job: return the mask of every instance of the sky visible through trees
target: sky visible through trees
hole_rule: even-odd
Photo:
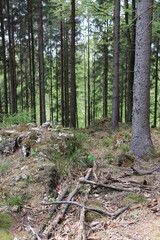
[[[14,114],[26,115],[27,121],[34,121],[38,123],[53,120],[59,121],[64,127],[83,127],[91,125],[95,120],[106,117],[114,123],[113,129],[117,127],[119,122],[130,123],[132,119],[133,92],[135,50],[136,41],[135,34],[137,15],[137,0],[128,0],[120,1],[119,19],[120,25],[117,29],[116,15],[115,11],[118,1],[93,0],[79,0],[75,1],[63,0],[32,0],[26,0],[22,1],[18,0],[0,0],[0,44],[1,58],[0,65],[1,69],[0,74],[0,105],[1,121]],[[158,1],[154,1],[154,5],[148,0],[153,10],[151,49],[151,60],[150,83],[148,86],[150,93],[150,124],[155,127],[160,125],[159,95],[159,38],[160,34],[159,11],[159,5]],[[114,34],[118,30],[119,39],[115,39]],[[115,106],[112,101],[116,99],[116,115],[114,115]],[[142,11],[141,15],[143,19],[145,13]],[[115,95],[115,85],[118,92]],[[115,55],[116,53],[117,59],[115,64]],[[149,10],[146,8],[147,16]],[[115,76],[118,78],[115,83]],[[115,49],[118,45],[120,49]]]

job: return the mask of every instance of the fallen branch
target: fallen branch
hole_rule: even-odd
[[[64,203],[65,204],[62,209],[60,213],[56,216],[49,227],[47,232],[44,234],[48,237],[50,236],[52,231],[55,227],[63,218],[68,208],[69,204],[69,203],[72,199],[79,191],[81,187],[81,185],[78,185],[69,195],[66,202],[65,200]],[[92,168],[90,168],[87,173],[85,177],[83,178],[87,180],[89,178],[92,171]],[[62,201],[55,201],[60,203]]]
[[[113,213],[108,212],[101,209],[96,208],[88,207],[84,205],[74,201],[55,201],[57,202],[47,203],[43,203],[43,205],[58,204],[68,204],[77,206],[83,208],[87,211],[91,211],[99,213],[105,216],[107,216],[115,218],[119,216],[120,214],[129,208],[129,205],[121,208],[115,212]]]
[[[98,181],[97,174],[96,176],[97,166],[95,161],[93,164],[93,175],[96,181]]]
[[[59,205],[54,205],[50,210],[45,220],[40,226],[37,232],[38,232],[38,234],[42,232],[45,228],[48,223],[48,222],[52,217],[55,211],[57,210],[58,206]],[[61,201],[67,193],[70,186],[68,186],[70,185],[66,186],[62,192],[58,197],[56,200],[57,201]]]
[[[35,238],[35,239],[40,240],[42,239],[38,236],[38,235],[36,231],[28,224],[26,225],[24,225],[24,227],[29,229],[29,231],[31,231]]]
[[[155,169],[151,171],[140,171],[136,169],[132,166],[131,167],[132,171],[133,169],[133,174],[136,175],[142,176],[145,175],[150,175],[155,172],[155,171],[160,170],[160,168]]]
[[[84,178],[79,178],[79,182],[85,184],[91,184],[99,187],[103,187],[111,190],[122,191],[133,192],[138,190],[139,189],[127,188],[119,187],[108,185],[110,184],[105,184],[100,182],[96,182],[88,180],[87,180]]]

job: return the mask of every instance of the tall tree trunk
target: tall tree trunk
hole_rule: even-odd
[[[107,100],[108,94],[108,41],[107,37],[108,39],[108,33],[106,38],[105,36],[106,43],[104,45],[104,53],[105,59],[104,74],[104,117],[107,117],[107,112],[108,114],[107,110],[108,104]]]
[[[29,110],[29,100],[28,85],[28,73],[27,69],[28,71],[27,60],[27,52],[26,54],[25,58],[26,56],[25,61],[25,78],[26,88],[25,86],[26,92],[26,109],[28,113]]]
[[[135,0],[132,0],[132,38],[129,46],[130,50],[129,58],[128,73],[128,81],[127,98],[127,122],[131,122],[132,120],[132,116],[133,98],[133,87],[134,73],[135,55],[135,31],[136,27],[135,12]]]
[[[40,122],[41,124],[45,122],[46,122],[46,118],[45,101],[45,93],[44,76],[44,63],[43,46],[43,29],[42,12],[42,0],[38,0],[39,16],[39,27],[38,31],[39,39],[39,69],[40,87],[40,113],[41,117]]]
[[[3,67],[4,83],[4,106],[5,114],[8,114],[8,104],[7,89],[7,81],[6,66],[6,52],[5,39],[4,26],[3,15],[3,11],[2,0],[0,0],[0,10],[1,26],[1,30],[2,40],[3,56]]]
[[[131,149],[130,147],[132,153],[140,157],[142,157],[150,153],[153,149],[150,132],[150,126],[149,121],[150,109],[150,54],[151,48],[152,22],[153,0],[142,0],[138,1],[137,12],[136,38],[135,64],[134,72],[135,72],[134,76],[133,97],[133,107],[132,128]]]
[[[69,90],[68,75],[68,30],[67,23],[66,21],[65,28],[65,49],[64,54],[65,52],[64,58],[65,62],[64,60],[65,66],[65,72],[64,70],[65,74],[64,73],[65,81],[65,126],[68,127],[69,125]]]
[[[87,125],[87,96],[86,87],[87,83],[86,78],[86,65],[85,52],[85,48],[84,51],[84,101],[85,115],[85,129]]]
[[[114,0],[114,19],[115,17],[114,24],[114,47],[113,66],[113,88],[112,105],[112,130],[114,130],[118,127],[119,109],[119,40],[120,22],[120,0]]]
[[[93,82],[93,121],[95,121],[95,116],[96,102],[96,98],[95,100],[96,96],[96,67],[95,54],[94,55],[94,63],[93,76],[94,74],[93,79],[94,77]]]
[[[35,52],[34,48],[35,50],[34,43],[34,38],[33,23],[33,14],[32,1],[28,2],[30,3],[31,21],[31,27],[30,25],[31,32],[31,36],[32,46],[31,44],[32,50],[32,96],[33,94],[32,99],[32,103],[33,115],[33,119],[35,123],[36,121],[36,98],[35,83],[35,53],[33,52]]]
[[[53,86],[52,71],[53,71],[52,68],[53,64],[52,63],[52,55],[50,51],[50,121],[53,121]]]
[[[63,40],[63,24],[62,19],[61,20],[60,23],[60,30],[61,46],[61,116],[62,126],[64,126],[64,59],[63,54],[64,56],[63,51],[64,51]],[[62,18],[62,14],[61,12],[61,19]]]
[[[158,94],[158,70],[159,56],[158,58],[159,52],[159,39],[157,36],[156,41],[156,48],[157,46],[156,55],[156,72],[155,87],[155,96],[154,111],[154,127],[158,126],[157,125],[157,106],[158,100],[157,102]]]
[[[11,90],[10,88],[11,98],[11,112],[13,115],[16,111],[15,93],[14,87],[15,88],[14,80],[14,76],[13,61],[13,48],[12,44],[13,42],[12,33],[14,32],[12,32],[10,16],[11,16],[10,9],[9,0],[7,0],[7,12],[8,28],[9,45],[9,63],[10,79],[10,86]]]
[[[21,81],[21,109],[23,112],[23,59],[22,46],[21,39],[20,41],[20,66],[21,78],[20,83]]]
[[[77,112],[76,103],[76,83],[75,66],[75,0],[73,0],[71,1],[72,5],[71,20],[72,35],[71,38],[71,82],[70,87],[71,85],[70,102],[70,127],[75,128],[76,126],[76,110]]]
[[[58,122],[59,119],[58,118],[59,109],[58,102],[58,70],[57,55],[58,55],[57,50],[57,41],[56,43],[56,121]]]
[[[89,16],[88,18],[88,126],[90,126],[90,40],[89,33],[90,35],[89,29],[90,25],[89,27]]]

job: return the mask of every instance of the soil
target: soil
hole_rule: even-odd
[[[93,124],[90,129],[73,131],[81,141],[81,145],[65,164],[64,172],[61,168],[59,181],[57,186],[54,190],[52,196],[47,195],[45,188],[45,184],[36,178],[32,179],[31,170],[38,168],[33,155],[22,159],[17,151],[10,156],[6,156],[4,160],[12,163],[12,169],[0,177],[1,181],[0,187],[1,193],[1,203],[0,212],[7,212],[13,217],[14,223],[10,229],[10,233],[14,239],[23,240],[36,239],[33,232],[30,227],[37,233],[38,237],[43,240],[47,239],[47,231],[54,220],[61,210],[61,206],[59,206],[53,217],[49,220],[43,232],[39,233],[38,229],[45,221],[49,212],[53,205],[46,205],[42,204],[54,200],[63,190],[69,183],[71,192],[79,183],[79,178],[85,176],[89,168],[94,167],[89,180],[96,181],[112,186],[126,189],[125,191],[120,191],[110,190],[103,187],[98,187],[92,185],[88,198],[85,204],[90,207],[99,208],[111,213],[113,213],[122,207],[129,205],[129,208],[114,219],[108,216],[93,212],[87,212],[85,216],[85,221],[86,239],[93,240],[160,240],[160,141],[160,136],[159,129],[152,129],[152,140],[156,150],[157,151],[144,159],[137,158],[129,154],[129,149],[131,134],[131,128],[121,124],[114,134],[110,129],[110,123],[105,120]],[[77,239],[80,226],[80,214],[82,209],[76,206],[70,205],[61,222],[55,226],[51,233],[50,239],[57,240],[73,240]],[[7,206],[7,199],[10,191],[25,196],[24,203],[18,211],[13,211],[13,207]],[[72,200],[83,204],[86,190],[89,189],[89,184],[81,186],[79,193]],[[28,168],[22,172],[29,175],[28,181],[13,181],[14,176],[18,175],[23,166],[28,166]],[[49,142],[50,136],[48,129],[43,129],[42,138],[43,141]],[[117,163],[117,157],[122,161]],[[127,189],[133,189],[133,192],[127,191]],[[2,198],[5,192],[7,198]],[[42,148],[38,145],[38,152]],[[40,162],[39,167],[44,164]],[[135,173],[133,169],[138,170]]]

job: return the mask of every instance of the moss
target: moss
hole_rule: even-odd
[[[37,132],[35,131],[31,131],[29,135],[29,139],[32,140],[37,140],[38,136],[37,138]]]
[[[4,213],[0,213],[0,239],[3,240],[13,240],[13,237],[9,234],[8,230],[9,232],[9,229],[13,223],[13,221],[12,217],[8,214]]]
[[[98,213],[94,212],[87,212],[86,215],[86,220],[87,222],[91,222],[96,220],[102,218],[102,215]],[[99,201],[93,200],[88,200],[87,202],[87,206],[95,208],[102,209],[102,207]]]
[[[138,194],[129,194],[122,199],[122,203],[127,205],[128,204],[138,204],[143,203],[147,201],[146,197],[142,196],[144,195]]]

